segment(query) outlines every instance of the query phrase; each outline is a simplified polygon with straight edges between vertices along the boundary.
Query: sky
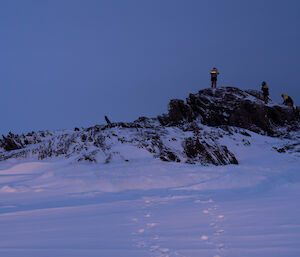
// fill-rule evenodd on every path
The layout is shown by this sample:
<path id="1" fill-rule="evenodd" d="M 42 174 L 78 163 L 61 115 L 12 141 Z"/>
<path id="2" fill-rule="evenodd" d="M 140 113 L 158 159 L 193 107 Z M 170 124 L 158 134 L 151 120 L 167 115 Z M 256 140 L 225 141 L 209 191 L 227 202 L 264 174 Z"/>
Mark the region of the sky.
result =
<path id="1" fill-rule="evenodd" d="M 169 101 L 174 98 L 185 99 L 189 94 L 210 87 L 210 69 L 215 66 L 219 69 L 218 86 L 234 86 L 243 89 L 260 89 L 262 80 L 266 81 L 270 88 L 270 98 L 276 102 L 282 102 L 280 94 L 285 93 L 291 96 L 297 105 L 300 105 L 300 79 L 298 75 L 300 55 L 300 1 L 295 0 L 152 0 L 27 0 L 0 1 L 0 71 L 1 99 L 0 104 L 1 122 L 0 133 L 5 134 L 9 132 L 20 133 L 36 130 L 71 129 L 75 127 L 86 127 L 105 123 L 104 114 L 113 122 L 135 120 L 140 116 L 155 117 L 167 111 Z"/>

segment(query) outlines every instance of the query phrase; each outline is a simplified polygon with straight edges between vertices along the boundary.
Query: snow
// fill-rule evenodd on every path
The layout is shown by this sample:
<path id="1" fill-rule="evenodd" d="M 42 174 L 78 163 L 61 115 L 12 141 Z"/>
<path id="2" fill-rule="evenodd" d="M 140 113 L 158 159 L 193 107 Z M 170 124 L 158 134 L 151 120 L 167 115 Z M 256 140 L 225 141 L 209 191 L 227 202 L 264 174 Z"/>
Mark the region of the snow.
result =
<path id="1" fill-rule="evenodd" d="M 292 139 L 269 138 L 247 131 L 252 137 L 247 137 L 239 133 L 224 135 L 219 141 L 229 147 L 239 161 L 240 165 L 214 166 L 207 166 L 162 162 L 144 149 L 127 144 L 117 144 L 117 140 L 112 137 L 111 152 L 123 153 L 109 163 L 76 163 L 64 158 L 56 158 L 39 161 L 32 159 L 9 159 L 0 163 L 0 256 L 9 257 L 97 257 L 142 257 L 147 256 L 184 257 L 300 257 L 300 203 L 300 161 L 298 153 L 278 153 L 275 149 L 296 141 Z M 165 144 L 175 149 L 181 149 L 180 131 L 175 128 L 167 128 L 164 138 Z M 208 134 L 218 133 L 218 129 L 202 126 Z M 126 137 L 131 137 L 128 129 Z M 174 142 L 173 137 L 179 139 Z"/>

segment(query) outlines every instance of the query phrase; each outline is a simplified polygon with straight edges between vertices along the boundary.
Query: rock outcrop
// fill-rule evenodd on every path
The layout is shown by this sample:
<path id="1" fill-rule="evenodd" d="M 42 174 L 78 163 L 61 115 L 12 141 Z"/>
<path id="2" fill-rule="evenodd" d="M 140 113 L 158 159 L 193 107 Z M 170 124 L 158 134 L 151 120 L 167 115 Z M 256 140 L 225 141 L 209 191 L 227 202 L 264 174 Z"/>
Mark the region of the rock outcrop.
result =
<path id="1" fill-rule="evenodd" d="M 264 134 L 271 136 L 275 136 L 281 134 L 282 130 L 287 131 L 295 130 L 299 129 L 299 108 L 293 110 L 289 107 L 278 105 L 266 105 L 261 99 L 262 97 L 260 92 L 253 90 L 244 91 L 240 89 L 232 87 L 225 87 L 221 88 L 200 90 L 197 94 L 190 94 L 186 101 L 175 99 L 170 101 L 168 114 L 157 116 L 162 125 L 172 126 L 181 124 L 185 122 L 190 122 L 197 120 L 206 125 L 211 126 L 220 126 L 225 125 L 238 127 L 247 129 L 257 133 Z"/>
<path id="2" fill-rule="evenodd" d="M 203 164 L 208 163 L 213 164 L 217 166 L 219 165 L 234 164 L 238 164 L 238 162 L 234 155 L 230 152 L 226 146 L 218 145 L 219 144 L 211 145 L 209 144 L 204 140 L 201 141 L 199 138 L 194 138 L 190 137 L 185 139 L 184 146 L 185 152 L 188 158 L 188 163 L 192 163 L 199 162 Z"/>
<path id="3" fill-rule="evenodd" d="M 2 139 L 0 139 L 0 143 L 3 148 L 7 151 L 10 151 L 20 149 L 24 147 L 24 146 L 19 137 L 18 136 L 11 133 L 9 133 L 6 137 L 3 135 L 2 134 Z"/>
<path id="4" fill-rule="evenodd" d="M 107 164 L 115 160 L 131 161 L 128 157 L 128 147 L 139 156 L 139 152 L 147 153 L 155 158 L 168 162 L 183 162 L 191 164 L 195 163 L 219 165 L 234 164 L 238 163 L 233 154 L 228 150 L 226 146 L 222 146 L 218 141 L 220 135 L 217 133 L 213 135 L 201 130 L 197 124 L 187 124 L 186 128 L 172 127 L 162 127 L 156 119 L 151 119 L 142 117 L 135 121 L 128 123 L 112 123 L 108 125 L 99 125 L 85 129 L 77 129 L 66 131 L 59 131 L 51 133 L 47 131 L 34 133 L 34 132 L 24 135 L 15 135 L 11 134 L 0 141 L 0 147 L 4 150 L 0 152 L 0 161 L 12 158 L 32 158 L 41 160 L 49 158 L 63 157 L 72 161 L 98 162 Z M 222 130 L 222 133 L 228 133 Z"/>
<path id="5" fill-rule="evenodd" d="M 273 104 L 265 105 L 260 92 L 253 90 L 244 91 L 233 87 L 209 89 L 200 90 L 197 94 L 190 94 L 186 101 L 175 99 L 170 101 L 168 114 L 153 118 L 141 117 L 133 122 L 122 122 L 114 123 L 110 122 L 106 125 L 98 125 L 88 128 L 76 128 L 69 130 L 51 132 L 47 131 L 32 132 L 27 134 L 17 135 L 10 133 L 0 140 L 0 161 L 12 158 L 26 158 L 43 159 L 61 157 L 75 161 L 98 162 L 106 164 L 116 160 L 130 162 L 129 153 L 149 155 L 161 160 L 171 162 L 199 163 L 204 165 L 211 164 L 215 165 L 238 164 L 238 161 L 230 149 L 231 145 L 225 145 L 221 143 L 224 136 L 228 139 L 238 133 L 244 137 L 252 136 L 244 129 L 273 136 L 282 135 L 288 136 L 288 131 L 299 130 L 299 108 L 295 111 L 288 107 Z M 299 149 L 297 145 L 293 143 L 278 150 L 282 152 Z M 241 142 L 246 146 L 251 144 L 246 138 Z"/>

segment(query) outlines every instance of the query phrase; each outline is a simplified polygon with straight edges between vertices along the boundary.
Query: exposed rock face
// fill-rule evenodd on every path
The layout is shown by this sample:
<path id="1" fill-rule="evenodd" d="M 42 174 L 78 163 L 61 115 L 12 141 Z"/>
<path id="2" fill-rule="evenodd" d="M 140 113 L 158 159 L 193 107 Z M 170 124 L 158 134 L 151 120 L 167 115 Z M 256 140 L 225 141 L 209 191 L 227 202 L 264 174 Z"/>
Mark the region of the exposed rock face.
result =
<path id="1" fill-rule="evenodd" d="M 295 111 L 288 107 L 276 105 L 265 105 L 260 92 L 253 90 L 245 91 L 232 87 L 200 90 L 198 94 L 190 94 L 186 101 L 175 99 L 170 101 L 168 113 L 158 117 L 158 119 L 142 117 L 133 122 L 110 123 L 106 125 L 99 125 L 84 129 L 76 128 L 72 130 L 51 132 L 47 131 L 42 131 L 19 135 L 9 134 L 0 139 L 0 161 L 12 158 L 31 158 L 42 159 L 58 157 L 63 157 L 72 161 L 80 161 L 109 163 L 115 160 L 131 161 L 127 156 L 128 152 L 147 154 L 163 161 L 220 165 L 233 164 L 238 164 L 238 161 L 232 152 L 227 147 L 220 143 L 224 136 L 230 137 L 237 133 L 247 137 L 252 136 L 243 129 L 274 136 L 282 134 L 287 136 L 286 132 L 299 129 L 299 109 Z M 293 144 L 283 147 L 278 151 L 298 151 L 299 141 L 298 144 Z M 247 139 L 243 141 L 244 146 L 251 144 Z M 204 125 L 212 126 L 215 128 L 208 128 Z"/>
<path id="2" fill-rule="evenodd" d="M 290 107 L 275 105 L 267 105 L 261 100 L 262 96 L 260 92 L 253 90 L 244 91 L 233 87 L 225 87 L 223 88 L 199 90 L 198 94 L 190 94 L 185 103 L 181 100 L 171 100 L 169 104 L 169 113 L 158 117 L 162 125 L 169 125 L 169 126 L 181 124 L 184 122 L 190 122 L 194 120 L 199 120 L 204 124 L 210 126 L 218 126 L 225 125 L 234 126 L 247 129 L 259 133 L 273 136 L 281 133 L 281 129 L 291 130 L 295 130 L 299 129 L 299 107 L 294 112 Z"/>
<path id="3" fill-rule="evenodd" d="M 208 163 L 216 165 L 237 164 L 238 164 L 238 162 L 234 155 L 228 150 L 226 146 L 222 146 L 215 144 L 216 145 L 211 145 L 207 143 L 207 142 L 203 140 L 200 142 L 199 138 L 191 138 L 191 137 L 186 139 L 184 144 L 185 152 L 188 158 L 189 158 L 188 162 L 192 163 L 197 162 L 204 163 Z"/>
<path id="4" fill-rule="evenodd" d="M 3 148 L 7 151 L 9 151 L 23 148 L 23 146 L 18 137 L 16 137 L 13 135 L 8 135 L 6 138 L 3 134 L 3 139 L 1 140 L 1 144 Z"/>
<path id="5" fill-rule="evenodd" d="M 35 144 L 41 141 L 41 138 L 45 137 L 45 132 L 41 132 L 38 134 L 34 132 L 30 133 L 29 132 L 26 136 L 24 135 L 16 135 L 10 132 L 7 136 L 2 135 L 2 139 L 0 139 L 0 147 L 7 151 L 11 151 L 20 149 L 24 148 L 28 145 L 33 144 Z"/>
<path id="6" fill-rule="evenodd" d="M 77 161 L 98 162 L 107 164 L 115 160 L 131 161 L 127 157 L 128 147 L 134 152 L 147 152 L 155 158 L 169 162 L 178 162 L 210 164 L 218 165 L 237 164 L 237 161 L 234 156 L 225 146 L 222 146 L 217 142 L 221 135 L 217 133 L 213 134 L 207 132 L 200 128 L 200 124 L 192 123 L 183 128 L 175 127 L 162 127 L 156 119 L 151 119 L 142 117 L 135 121 L 130 123 L 114 123 L 104 126 L 96 126 L 84 129 L 74 131 L 42 132 L 32 133 L 25 135 L 13 135 L 11 134 L 0 141 L 0 146 L 3 150 L 0 154 L 0 161 L 12 158 L 35 158 L 40 160 L 48 158 L 64 157 L 73 161 Z M 219 129 L 220 133 L 228 133 L 223 130 Z"/>

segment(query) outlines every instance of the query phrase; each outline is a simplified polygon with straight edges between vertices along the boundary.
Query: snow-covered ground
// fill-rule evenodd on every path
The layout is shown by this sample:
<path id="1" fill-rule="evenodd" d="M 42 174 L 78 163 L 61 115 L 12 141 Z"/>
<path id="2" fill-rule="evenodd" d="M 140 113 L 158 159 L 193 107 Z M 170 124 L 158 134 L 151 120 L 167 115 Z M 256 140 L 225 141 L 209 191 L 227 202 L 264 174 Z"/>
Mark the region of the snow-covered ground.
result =
<path id="1" fill-rule="evenodd" d="M 300 257 L 300 159 L 298 154 L 278 153 L 273 147 L 282 147 L 288 140 L 265 137 L 249 132 L 253 137 L 246 137 L 240 134 L 224 136 L 220 141 L 229 146 L 239 161 L 239 165 L 219 166 L 162 162 L 147 151 L 124 145 L 129 162 L 117 159 L 108 164 L 70 163 L 70 160 L 59 158 L 41 161 L 10 159 L 0 163 L 0 257 L 123 257 L 166 256 L 192 257 Z"/>

